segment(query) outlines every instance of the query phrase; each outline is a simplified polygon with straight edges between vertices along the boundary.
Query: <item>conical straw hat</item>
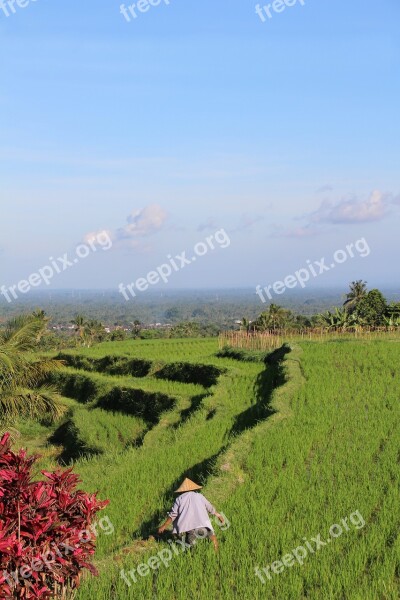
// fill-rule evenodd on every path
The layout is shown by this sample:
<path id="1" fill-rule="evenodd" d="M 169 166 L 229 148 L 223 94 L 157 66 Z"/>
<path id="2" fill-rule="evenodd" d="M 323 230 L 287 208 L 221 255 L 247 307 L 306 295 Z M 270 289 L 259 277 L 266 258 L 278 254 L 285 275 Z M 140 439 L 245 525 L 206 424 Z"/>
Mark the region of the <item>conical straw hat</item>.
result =
<path id="1" fill-rule="evenodd" d="M 175 493 L 187 492 L 197 490 L 202 488 L 202 486 L 200 486 L 195 483 L 191 480 L 187 478 L 186 477 L 180 487 L 176 490 L 175 489 Z"/>

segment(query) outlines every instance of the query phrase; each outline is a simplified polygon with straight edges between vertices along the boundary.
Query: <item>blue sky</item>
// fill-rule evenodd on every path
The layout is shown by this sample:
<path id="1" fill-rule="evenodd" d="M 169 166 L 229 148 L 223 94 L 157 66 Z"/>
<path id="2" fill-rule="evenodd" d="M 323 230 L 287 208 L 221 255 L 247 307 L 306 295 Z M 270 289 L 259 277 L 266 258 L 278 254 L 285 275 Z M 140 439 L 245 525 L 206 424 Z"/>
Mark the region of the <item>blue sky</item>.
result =
<path id="1" fill-rule="evenodd" d="M 5 0 L 0 11 L 0 202 L 0 285 L 12 285 L 49 263 L 49 258 L 72 254 L 88 233 L 107 230 L 114 245 L 106 252 L 96 252 L 51 280 L 54 288 L 114 288 L 121 282 L 131 282 L 164 262 L 167 257 L 187 249 L 222 227 L 232 240 L 229 248 L 218 248 L 175 275 L 170 287 L 251 286 L 271 283 L 318 259 L 365 237 L 372 252 L 365 258 L 356 257 L 315 281 L 318 286 L 342 284 L 361 276 L 373 285 L 399 283 L 398 240 L 400 208 L 399 159 L 400 122 L 399 35 L 400 4 L 395 0 L 335 0 L 305 0 L 262 22 L 256 14 L 254 0 L 169 0 L 128 22 L 120 12 L 120 1 L 32 0 L 12 13 Z"/>

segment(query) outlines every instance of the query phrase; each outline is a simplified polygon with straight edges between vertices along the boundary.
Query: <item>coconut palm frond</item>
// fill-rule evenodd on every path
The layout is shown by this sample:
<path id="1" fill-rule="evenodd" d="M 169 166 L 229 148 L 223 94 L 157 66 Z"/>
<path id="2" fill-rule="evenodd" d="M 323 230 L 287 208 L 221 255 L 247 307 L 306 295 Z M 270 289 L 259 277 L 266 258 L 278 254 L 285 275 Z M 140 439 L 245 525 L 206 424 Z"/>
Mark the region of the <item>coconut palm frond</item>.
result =
<path id="1" fill-rule="evenodd" d="M 0 343 L 3 344 L 20 352 L 26 352 L 35 349 L 36 344 L 41 335 L 45 331 L 46 324 L 42 319 L 33 317 L 30 315 L 26 315 L 21 317 L 16 317 L 9 322 L 1 337 Z"/>
<path id="2" fill-rule="evenodd" d="M 4 427 L 0 427 L 0 440 L 5 434 L 9 434 L 12 442 L 14 443 L 21 437 L 21 433 L 16 429 L 13 427 L 6 427 L 2 426 Z"/>
<path id="3" fill-rule="evenodd" d="M 23 385 L 21 380 L 23 380 L 29 366 L 29 363 L 25 354 L 17 352 L 13 349 L 5 345 L 0 346 L 0 391 L 4 388 L 14 387 L 17 385 Z"/>
<path id="4" fill-rule="evenodd" d="M 346 299 L 343 305 L 348 308 L 354 308 L 361 300 L 361 299 L 365 297 L 367 293 L 367 282 L 362 280 L 353 281 L 350 285 L 350 290 L 346 295 Z"/>
<path id="5" fill-rule="evenodd" d="M 0 334 L 0 418 L 2 422 L 10 423 L 18 417 L 28 417 L 41 420 L 45 418 L 49 423 L 56 420 L 66 412 L 59 395 L 53 387 L 45 385 L 51 373 L 63 367 L 63 361 L 38 356 L 34 351 L 41 336 L 45 332 L 48 319 L 39 313 L 15 318 L 11 320 Z"/>
<path id="6" fill-rule="evenodd" d="M 24 352 L 17 351 L 14 347 L 5 344 L 0 346 L 0 389 L 6 386 L 10 388 L 23 387 L 30 387 L 42 384 L 48 377 L 53 372 L 63 367 L 63 361 L 58 360 L 45 357 L 38 360 L 35 355 Z"/>
<path id="7" fill-rule="evenodd" d="M 48 379 L 49 375 L 54 372 L 61 369 L 64 365 L 63 361 L 58 360 L 54 359 L 44 358 L 42 360 L 29 362 L 26 366 L 26 371 L 23 377 L 25 387 L 31 387 L 41 385 L 44 381 Z"/>
<path id="8" fill-rule="evenodd" d="M 43 386 L 35 390 L 20 388 L 11 393 L 0 394 L 0 412 L 5 422 L 12 420 L 18 417 L 22 417 L 49 421 L 54 422 L 64 415 L 67 409 L 62 403 L 61 397 L 55 389 L 49 386 Z"/>
<path id="9" fill-rule="evenodd" d="M 15 371 L 15 362 L 9 352 L 5 351 L 0 345 L 0 379 L 8 377 L 12 375 Z"/>

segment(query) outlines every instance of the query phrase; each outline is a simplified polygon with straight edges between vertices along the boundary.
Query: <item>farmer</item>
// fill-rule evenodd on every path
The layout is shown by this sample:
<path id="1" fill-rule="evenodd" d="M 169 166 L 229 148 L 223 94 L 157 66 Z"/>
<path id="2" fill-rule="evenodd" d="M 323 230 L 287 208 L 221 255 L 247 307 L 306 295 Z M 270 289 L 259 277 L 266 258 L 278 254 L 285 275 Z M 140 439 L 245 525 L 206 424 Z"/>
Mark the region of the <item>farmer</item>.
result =
<path id="1" fill-rule="evenodd" d="M 202 488 L 187 477 L 175 492 L 178 495 L 165 523 L 158 529 L 158 533 L 162 534 L 169 525 L 173 522 L 173 534 L 181 535 L 185 534 L 187 543 L 193 548 L 198 538 L 204 539 L 209 538 L 213 543 L 215 551 L 219 550 L 217 539 L 209 518 L 208 513 L 216 516 L 222 524 L 224 519 L 203 495 L 194 491 Z"/>

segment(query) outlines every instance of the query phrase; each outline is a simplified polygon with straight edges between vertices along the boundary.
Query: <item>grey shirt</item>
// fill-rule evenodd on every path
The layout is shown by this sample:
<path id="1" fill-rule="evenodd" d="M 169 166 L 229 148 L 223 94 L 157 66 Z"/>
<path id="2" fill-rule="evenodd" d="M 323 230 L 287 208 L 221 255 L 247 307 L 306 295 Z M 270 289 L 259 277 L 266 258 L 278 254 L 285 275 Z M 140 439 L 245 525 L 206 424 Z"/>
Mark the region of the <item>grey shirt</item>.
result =
<path id="1" fill-rule="evenodd" d="M 197 492 L 185 492 L 177 497 L 171 510 L 168 514 L 173 520 L 173 533 L 179 534 L 199 528 L 204 527 L 208 528 L 214 533 L 208 514 L 216 515 L 215 509 L 207 499 L 201 494 Z"/>

